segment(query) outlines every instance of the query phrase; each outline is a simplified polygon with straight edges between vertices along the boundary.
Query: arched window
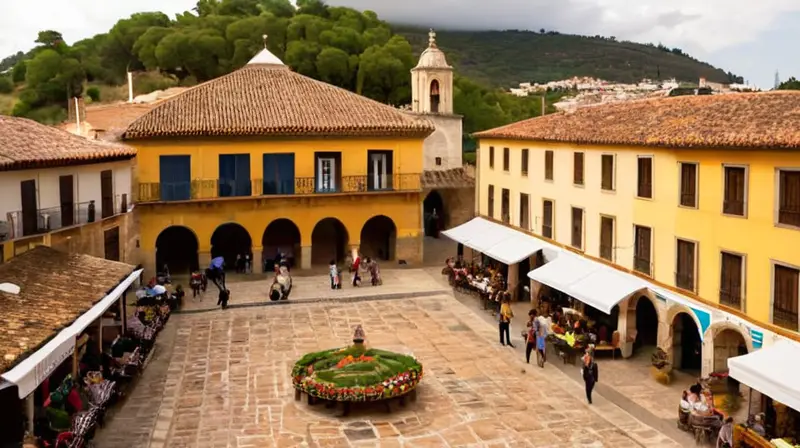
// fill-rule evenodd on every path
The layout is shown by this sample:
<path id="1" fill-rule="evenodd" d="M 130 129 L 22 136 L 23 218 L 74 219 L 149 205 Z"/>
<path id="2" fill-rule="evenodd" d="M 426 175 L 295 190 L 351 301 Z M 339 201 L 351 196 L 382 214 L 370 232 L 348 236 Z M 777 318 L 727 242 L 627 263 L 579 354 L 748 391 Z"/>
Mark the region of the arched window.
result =
<path id="1" fill-rule="evenodd" d="M 439 84 L 438 80 L 432 80 L 430 87 L 430 104 L 431 112 L 438 113 L 439 109 L 440 99 Z"/>

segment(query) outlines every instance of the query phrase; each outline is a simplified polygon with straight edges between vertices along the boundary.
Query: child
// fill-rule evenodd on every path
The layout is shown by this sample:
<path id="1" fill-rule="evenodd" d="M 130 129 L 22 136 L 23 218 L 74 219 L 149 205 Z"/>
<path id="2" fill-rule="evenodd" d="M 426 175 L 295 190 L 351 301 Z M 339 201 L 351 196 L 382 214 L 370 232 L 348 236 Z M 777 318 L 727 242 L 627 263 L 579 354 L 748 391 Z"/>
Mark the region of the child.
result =
<path id="1" fill-rule="evenodd" d="M 336 264 L 335 260 L 331 260 L 329 264 L 329 270 L 331 282 L 331 290 L 341 289 L 340 277 L 338 268 Z"/>

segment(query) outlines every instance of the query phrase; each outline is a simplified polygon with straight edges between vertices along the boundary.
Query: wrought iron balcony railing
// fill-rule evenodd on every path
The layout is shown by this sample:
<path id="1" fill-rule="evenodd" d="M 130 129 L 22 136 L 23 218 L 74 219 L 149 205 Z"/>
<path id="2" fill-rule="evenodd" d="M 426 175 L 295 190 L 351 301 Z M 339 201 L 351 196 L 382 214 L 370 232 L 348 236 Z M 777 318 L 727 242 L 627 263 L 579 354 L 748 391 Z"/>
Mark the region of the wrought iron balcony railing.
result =
<path id="1" fill-rule="evenodd" d="M 93 200 L 65 207 L 60 206 L 41 209 L 37 209 L 28 215 L 21 210 L 6 213 L 6 222 L 0 222 L 0 241 L 8 240 L 22 237 L 46 233 L 67 227 L 93 222 L 100 215 L 95 216 Z"/>
<path id="2" fill-rule="evenodd" d="M 178 201 L 212 199 L 227 197 L 299 196 L 322 195 L 335 193 L 352 194 L 388 192 L 420 192 L 422 187 L 420 174 L 395 174 L 383 176 L 360 175 L 322 180 L 314 177 L 299 177 L 292 179 L 194 180 L 191 181 L 162 183 L 138 183 L 138 202 Z"/>

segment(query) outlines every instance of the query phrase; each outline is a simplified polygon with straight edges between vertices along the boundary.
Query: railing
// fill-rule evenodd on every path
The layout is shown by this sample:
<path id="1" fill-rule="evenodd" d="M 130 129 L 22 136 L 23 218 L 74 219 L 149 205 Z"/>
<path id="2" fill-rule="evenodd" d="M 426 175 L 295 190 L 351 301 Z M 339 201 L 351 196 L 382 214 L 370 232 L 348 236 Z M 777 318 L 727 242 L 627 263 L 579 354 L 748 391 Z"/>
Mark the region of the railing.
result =
<path id="1" fill-rule="evenodd" d="M 800 331 L 800 322 L 798 312 L 789 310 L 781 309 L 773 306 L 773 324 L 793 331 Z"/>
<path id="2" fill-rule="evenodd" d="M 725 214 L 737 216 L 744 216 L 745 202 L 743 201 L 725 200 L 723 204 L 723 213 Z"/>
<path id="3" fill-rule="evenodd" d="M 652 264 L 649 259 L 640 257 L 634 256 L 634 270 L 635 270 L 649 276 L 653 275 L 652 274 Z"/>
<path id="4" fill-rule="evenodd" d="M 800 227 L 800 210 L 795 209 L 783 208 L 779 208 L 779 216 L 778 221 L 780 224 L 789 225 L 797 227 Z"/>
<path id="5" fill-rule="evenodd" d="M 0 241 L 51 232 L 62 228 L 94 222 L 98 215 L 95 211 L 94 201 L 75 204 L 70 208 L 65 208 L 60 206 L 35 210 L 35 222 L 27 223 L 24 217 L 23 211 L 7 212 L 5 223 L 0 223 Z"/>
<path id="6" fill-rule="evenodd" d="M 742 299 L 741 288 L 736 286 L 732 286 L 727 289 L 721 289 L 719 293 L 720 295 L 720 304 L 733 308 L 741 310 L 742 306 Z"/>
<path id="7" fill-rule="evenodd" d="M 695 290 L 695 286 L 694 275 L 682 272 L 675 272 L 675 285 L 679 288 L 692 292 L 696 291 Z"/>
<path id="8" fill-rule="evenodd" d="M 159 183 L 138 183 L 138 201 L 143 202 L 174 201 L 212 199 L 223 197 L 301 196 L 332 194 L 339 193 L 350 194 L 384 192 L 421 192 L 421 174 L 396 174 L 377 177 L 368 175 L 352 176 L 343 176 L 328 183 L 324 184 L 314 177 L 299 177 L 292 179 L 211 180 L 196 180 L 184 182 Z"/>

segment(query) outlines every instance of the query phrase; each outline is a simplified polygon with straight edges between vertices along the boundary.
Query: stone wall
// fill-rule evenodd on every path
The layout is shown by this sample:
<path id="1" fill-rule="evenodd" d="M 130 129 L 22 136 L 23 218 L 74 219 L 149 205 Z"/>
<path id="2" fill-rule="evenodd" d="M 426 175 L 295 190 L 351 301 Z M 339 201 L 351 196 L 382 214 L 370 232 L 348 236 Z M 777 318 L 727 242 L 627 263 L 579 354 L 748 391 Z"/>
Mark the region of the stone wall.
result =
<path id="1" fill-rule="evenodd" d="M 425 171 L 432 170 L 445 170 L 462 167 L 463 163 L 462 148 L 462 117 L 454 115 L 432 115 L 422 115 L 427 119 L 435 124 L 436 128 L 435 132 L 425 139 L 423 147 L 424 159 L 423 167 Z M 441 165 L 436 165 L 436 157 L 442 158 Z"/>
<path id="2" fill-rule="evenodd" d="M 423 257 L 423 239 L 421 235 L 412 237 L 398 238 L 396 244 L 396 260 L 405 260 L 410 265 L 421 265 Z"/>
<path id="3" fill-rule="evenodd" d="M 449 229 L 455 227 L 468 221 L 474 217 L 474 188 L 470 187 L 468 188 L 460 188 L 437 190 L 441 196 L 444 204 L 444 228 Z"/>

